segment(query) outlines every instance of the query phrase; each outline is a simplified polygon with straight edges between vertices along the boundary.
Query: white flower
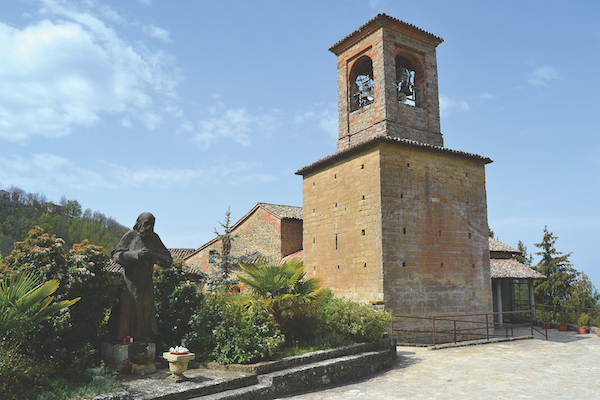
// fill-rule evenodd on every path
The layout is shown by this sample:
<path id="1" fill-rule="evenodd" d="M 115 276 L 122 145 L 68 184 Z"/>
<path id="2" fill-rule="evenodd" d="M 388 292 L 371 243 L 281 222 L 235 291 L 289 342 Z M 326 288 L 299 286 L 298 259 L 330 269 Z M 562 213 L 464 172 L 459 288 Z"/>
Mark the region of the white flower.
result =
<path id="1" fill-rule="evenodd" d="M 177 347 L 172 347 L 168 350 L 172 353 L 186 353 L 190 351 L 186 348 L 182 346 L 175 346 Z"/>

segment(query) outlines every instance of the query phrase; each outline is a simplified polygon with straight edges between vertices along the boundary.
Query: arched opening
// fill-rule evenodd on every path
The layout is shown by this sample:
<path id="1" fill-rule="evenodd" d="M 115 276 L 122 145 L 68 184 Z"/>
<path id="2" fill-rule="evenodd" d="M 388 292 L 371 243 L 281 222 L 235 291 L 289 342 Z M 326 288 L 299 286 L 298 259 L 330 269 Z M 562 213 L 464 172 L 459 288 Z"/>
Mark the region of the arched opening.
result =
<path id="1" fill-rule="evenodd" d="M 372 60 L 367 56 L 362 56 L 354 62 L 351 70 L 349 82 L 349 87 L 351 110 L 352 112 L 374 102 L 374 90 L 373 69 Z"/>
<path id="2" fill-rule="evenodd" d="M 397 98 L 400 103 L 412 106 L 420 106 L 421 101 L 420 94 L 420 77 L 413 63 L 405 57 L 399 55 L 395 57 L 396 72 Z"/>

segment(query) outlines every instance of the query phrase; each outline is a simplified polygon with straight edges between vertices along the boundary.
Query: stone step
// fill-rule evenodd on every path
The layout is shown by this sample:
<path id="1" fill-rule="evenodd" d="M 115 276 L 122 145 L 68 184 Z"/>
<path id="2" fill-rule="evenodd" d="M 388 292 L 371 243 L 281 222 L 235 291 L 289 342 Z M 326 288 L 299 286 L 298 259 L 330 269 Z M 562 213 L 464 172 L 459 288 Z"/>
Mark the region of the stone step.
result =
<path id="1" fill-rule="evenodd" d="M 260 400 L 271 399 L 295 393 L 301 393 L 333 385 L 357 380 L 376 372 L 385 367 L 390 366 L 393 360 L 389 350 L 379 350 L 329 359 L 285 369 L 258 376 L 258 384 L 226 391 L 205 396 L 197 396 L 186 398 L 192 400 Z"/>

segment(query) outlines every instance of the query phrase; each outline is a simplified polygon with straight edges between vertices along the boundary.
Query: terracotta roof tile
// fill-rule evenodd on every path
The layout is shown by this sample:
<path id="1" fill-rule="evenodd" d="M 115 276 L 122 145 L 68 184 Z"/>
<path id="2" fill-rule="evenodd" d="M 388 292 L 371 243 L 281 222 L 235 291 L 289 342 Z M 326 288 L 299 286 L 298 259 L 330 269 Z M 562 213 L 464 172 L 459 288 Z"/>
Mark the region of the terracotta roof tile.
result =
<path id="1" fill-rule="evenodd" d="M 281 219 L 292 219 L 303 220 L 303 208 L 301 207 L 284 205 L 280 205 L 265 203 L 258 203 L 259 207 L 260 206 L 277 217 Z"/>
<path id="2" fill-rule="evenodd" d="M 541 274 L 536 271 L 513 259 L 491 259 L 490 264 L 491 278 L 502 278 L 525 279 L 544 279 L 547 277 Z"/>
<path id="3" fill-rule="evenodd" d="M 269 258 L 259 251 L 250 251 L 252 252 L 248 252 L 242 256 L 241 256 L 239 260 L 241 264 L 247 265 L 251 265 L 255 264 L 259 262 L 269 260 L 267 259 Z"/>
<path id="4" fill-rule="evenodd" d="M 196 250 L 192 248 L 170 248 L 169 251 L 174 260 L 177 258 L 182 259 Z M 118 262 L 111 261 L 109 265 L 104 269 L 107 271 L 114 274 L 120 274 L 123 268 Z M 194 273 L 188 266 L 188 271 L 185 272 Z"/>
<path id="5" fill-rule="evenodd" d="M 413 25 L 400 20 L 389 16 L 385 14 L 378 14 L 378 15 L 364 24 L 356 30 L 345 37 L 330 47 L 329 51 L 330 51 L 336 54 L 337 49 L 342 43 L 355 36 L 363 32 L 364 30 L 385 20 L 391 21 L 430 36 L 433 40 L 439 43 L 443 42 L 443 39 Z"/>
<path id="6" fill-rule="evenodd" d="M 173 259 L 183 259 L 195 251 L 195 249 L 193 248 L 170 248 L 169 251 L 170 252 Z"/>
<path id="7" fill-rule="evenodd" d="M 484 162 L 485 164 L 493 162 L 491 159 L 475 154 L 447 148 L 420 142 L 414 140 L 391 137 L 385 135 L 381 135 L 360 143 L 354 145 L 348 148 L 323 158 L 313 163 L 298 170 L 295 174 L 302 175 L 320 165 L 344 156 L 361 150 L 372 145 L 377 142 L 385 142 L 412 147 L 418 147 L 427 149 L 438 152 L 458 155 L 464 157 L 478 160 Z"/>
<path id="8" fill-rule="evenodd" d="M 489 237 L 489 250 L 491 251 L 502 252 L 517 253 L 521 253 L 520 251 L 509 246 L 503 243 L 496 239 Z"/>

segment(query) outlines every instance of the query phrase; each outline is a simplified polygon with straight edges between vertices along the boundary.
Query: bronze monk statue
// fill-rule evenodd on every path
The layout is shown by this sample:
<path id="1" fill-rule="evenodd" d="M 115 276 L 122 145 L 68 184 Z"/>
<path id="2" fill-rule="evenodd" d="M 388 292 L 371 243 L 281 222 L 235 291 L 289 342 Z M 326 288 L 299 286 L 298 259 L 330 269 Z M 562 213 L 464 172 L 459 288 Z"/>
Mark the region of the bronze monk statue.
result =
<path id="1" fill-rule="evenodd" d="M 138 217 L 133 229 L 127 232 L 111 254 L 111 259 L 123 267 L 118 301 L 112 309 L 109 321 L 109 330 L 113 340 L 122 341 L 123 337 L 131 336 L 136 341 L 150 342 L 157 333 L 152 275 L 154 263 L 164 267 L 170 266 L 172 262 L 172 257 L 154 230 L 155 217 L 149 213 L 142 213 Z"/>

